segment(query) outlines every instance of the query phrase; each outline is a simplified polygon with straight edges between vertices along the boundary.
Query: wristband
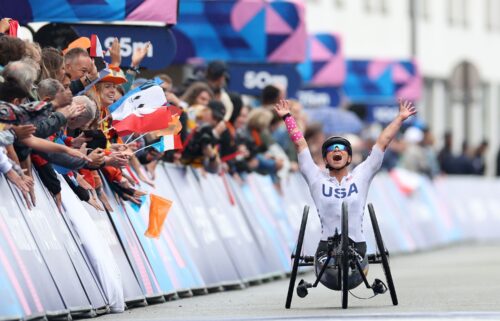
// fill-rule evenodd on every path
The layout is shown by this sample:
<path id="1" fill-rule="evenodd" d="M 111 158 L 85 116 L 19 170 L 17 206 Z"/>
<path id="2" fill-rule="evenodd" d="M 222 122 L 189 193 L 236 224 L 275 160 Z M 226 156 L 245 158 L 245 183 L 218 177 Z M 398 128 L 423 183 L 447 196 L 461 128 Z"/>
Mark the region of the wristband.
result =
<path id="1" fill-rule="evenodd" d="M 303 136 L 300 130 L 298 130 L 296 122 L 294 118 L 290 115 L 290 117 L 286 117 L 285 119 L 285 123 L 286 127 L 291 139 L 294 143 L 303 138 Z"/>
<path id="2" fill-rule="evenodd" d="M 13 135 L 15 141 L 17 138 L 17 136 L 13 128 L 10 128 L 8 131 Z"/>
<path id="3" fill-rule="evenodd" d="M 286 121 L 287 117 L 292 116 L 291 113 L 288 113 L 281 117 L 284 121 L 285 119 Z"/>
<path id="4" fill-rule="evenodd" d="M 138 66 L 136 67 L 131 66 L 130 65 L 129 70 L 135 72 L 136 74 L 140 74 L 140 70 Z"/>

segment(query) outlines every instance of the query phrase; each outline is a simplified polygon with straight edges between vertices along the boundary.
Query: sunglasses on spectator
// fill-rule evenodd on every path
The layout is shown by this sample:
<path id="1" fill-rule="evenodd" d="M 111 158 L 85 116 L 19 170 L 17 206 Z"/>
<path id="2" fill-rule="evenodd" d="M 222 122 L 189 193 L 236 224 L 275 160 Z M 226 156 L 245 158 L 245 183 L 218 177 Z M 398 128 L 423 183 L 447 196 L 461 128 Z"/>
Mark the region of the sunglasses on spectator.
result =
<path id="1" fill-rule="evenodd" d="M 335 151 L 337 149 L 340 151 L 346 151 L 347 149 L 347 147 L 345 145 L 341 144 L 333 144 L 326 148 L 327 152 Z"/>

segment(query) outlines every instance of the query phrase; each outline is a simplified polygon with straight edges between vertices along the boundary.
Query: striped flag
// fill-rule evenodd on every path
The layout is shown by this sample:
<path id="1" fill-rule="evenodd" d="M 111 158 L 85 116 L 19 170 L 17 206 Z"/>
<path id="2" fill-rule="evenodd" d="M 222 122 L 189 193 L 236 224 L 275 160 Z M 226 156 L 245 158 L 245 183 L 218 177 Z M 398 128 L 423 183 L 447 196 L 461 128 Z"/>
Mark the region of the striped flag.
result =
<path id="1" fill-rule="evenodd" d="M 110 106 L 109 107 L 113 121 L 113 128 L 117 131 L 118 135 L 122 136 L 134 133 L 140 134 L 167 128 L 172 118 L 171 113 L 166 106 L 167 102 L 162 88 L 154 82 L 150 81 L 131 91 Z"/>
<path id="2" fill-rule="evenodd" d="M 92 33 L 90 40 L 90 48 L 89 53 L 92 58 L 93 58 L 94 62 L 95 65 L 98 71 L 105 69 L 107 66 L 106 62 L 104 60 L 104 51 L 97 35 L 93 34 Z"/>
<path id="3" fill-rule="evenodd" d="M 91 37 L 90 56 L 95 58 L 96 57 L 104 57 L 104 52 L 102 48 L 102 46 L 97 35 L 96 34 L 92 34 Z"/>
<path id="4" fill-rule="evenodd" d="M 159 152 L 164 152 L 168 150 L 181 149 L 182 147 L 182 143 L 180 137 L 180 135 L 166 135 L 160 137 L 160 141 L 151 145 L 150 146 L 154 148 Z"/>

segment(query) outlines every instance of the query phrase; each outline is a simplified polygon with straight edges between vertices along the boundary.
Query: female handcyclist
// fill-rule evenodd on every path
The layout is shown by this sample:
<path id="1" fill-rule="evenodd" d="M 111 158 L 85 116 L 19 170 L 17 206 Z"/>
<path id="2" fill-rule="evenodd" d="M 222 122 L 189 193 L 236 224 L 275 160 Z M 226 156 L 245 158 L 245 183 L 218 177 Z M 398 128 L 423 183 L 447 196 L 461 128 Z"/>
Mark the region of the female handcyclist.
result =
<path id="1" fill-rule="evenodd" d="M 350 142 L 343 137 L 333 136 L 325 140 L 322 146 L 322 155 L 326 170 L 322 170 L 314 163 L 306 141 L 298 128 L 294 119 L 290 113 L 289 102 L 282 99 L 275 107 L 275 111 L 284 121 L 290 137 L 296 148 L 298 155 L 298 161 L 300 170 L 307 182 L 318 213 L 322 228 L 322 233 L 315 257 L 316 272 L 326 259 L 327 245 L 327 239 L 335 235 L 337 230 L 341 234 L 341 210 L 343 201 L 347 202 L 349 221 L 349 229 L 348 234 L 351 241 L 362 262 L 363 268 L 367 265 L 365 237 L 363 231 L 363 216 L 370 183 L 381 166 L 385 150 L 397 133 L 405 120 L 416 113 L 416 108 L 408 101 L 400 101 L 399 112 L 395 118 L 381 133 L 367 158 L 350 172 L 348 167 L 352 159 L 352 148 Z M 325 274 L 321 281 L 327 286 L 338 290 L 337 282 L 328 282 L 328 273 Z"/>

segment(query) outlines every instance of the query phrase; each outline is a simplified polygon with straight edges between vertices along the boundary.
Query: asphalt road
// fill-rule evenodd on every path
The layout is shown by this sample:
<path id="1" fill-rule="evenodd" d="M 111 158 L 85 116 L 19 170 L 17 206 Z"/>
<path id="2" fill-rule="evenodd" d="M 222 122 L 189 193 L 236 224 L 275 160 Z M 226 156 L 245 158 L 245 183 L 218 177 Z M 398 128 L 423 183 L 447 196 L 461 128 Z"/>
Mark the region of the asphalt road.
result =
<path id="1" fill-rule="evenodd" d="M 121 314 L 100 316 L 97 320 L 275 320 L 326 320 L 341 319 L 364 320 L 408 319 L 443 320 L 447 319 L 462 320 L 480 319 L 487 320 L 500 320 L 500 243 L 483 244 L 462 244 L 427 252 L 392 257 L 390 263 L 399 300 L 399 306 L 392 306 L 389 294 L 379 295 L 369 300 L 361 300 L 349 295 L 349 309 L 343 310 L 340 306 L 340 293 L 329 290 L 322 286 L 311 290 L 306 298 L 302 299 L 294 295 L 290 311 L 284 308 L 288 279 L 284 279 L 246 288 L 242 290 L 229 291 L 177 300 L 141 308 L 130 309 Z M 376 277 L 384 279 L 381 265 L 370 265 L 369 281 Z M 372 293 L 361 286 L 353 291 L 358 296 L 367 297 Z M 308 273 L 297 277 L 313 281 L 313 273 Z"/>

